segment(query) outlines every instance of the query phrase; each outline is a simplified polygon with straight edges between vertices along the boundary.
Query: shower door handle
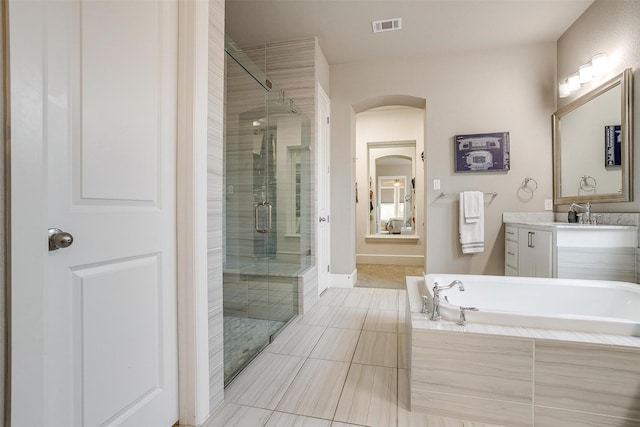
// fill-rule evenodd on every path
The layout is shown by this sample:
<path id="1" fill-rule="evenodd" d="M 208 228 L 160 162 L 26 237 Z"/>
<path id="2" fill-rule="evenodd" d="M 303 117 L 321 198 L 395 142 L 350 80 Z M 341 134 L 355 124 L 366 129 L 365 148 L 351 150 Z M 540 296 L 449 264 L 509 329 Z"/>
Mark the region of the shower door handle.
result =
<path id="1" fill-rule="evenodd" d="M 255 230 L 260 233 L 269 233 L 272 229 L 272 206 L 270 202 L 264 201 L 256 204 L 254 212 L 255 214 L 254 218 L 255 222 Z M 261 207 L 267 207 L 267 227 L 265 228 L 260 227 L 260 215 L 259 211 Z"/>

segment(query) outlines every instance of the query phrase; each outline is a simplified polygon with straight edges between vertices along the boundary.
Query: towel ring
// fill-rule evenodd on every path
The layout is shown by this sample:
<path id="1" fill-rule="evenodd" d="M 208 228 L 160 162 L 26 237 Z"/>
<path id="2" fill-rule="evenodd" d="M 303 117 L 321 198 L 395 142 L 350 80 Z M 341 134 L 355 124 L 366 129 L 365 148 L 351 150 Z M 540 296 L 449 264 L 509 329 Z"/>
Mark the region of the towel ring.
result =
<path id="1" fill-rule="evenodd" d="M 534 178 L 526 177 L 523 181 L 521 185 L 521 186 L 523 190 L 527 190 L 532 193 L 537 190 L 538 186 L 537 182 Z M 532 189 L 531 186 L 530 188 L 529 183 L 532 182 L 536 185 Z"/>
<path id="2" fill-rule="evenodd" d="M 591 176 L 585 175 L 580 178 L 579 185 L 580 189 L 587 192 L 594 192 L 597 188 L 597 182 L 595 178 Z M 588 182 L 592 180 L 592 183 Z"/>

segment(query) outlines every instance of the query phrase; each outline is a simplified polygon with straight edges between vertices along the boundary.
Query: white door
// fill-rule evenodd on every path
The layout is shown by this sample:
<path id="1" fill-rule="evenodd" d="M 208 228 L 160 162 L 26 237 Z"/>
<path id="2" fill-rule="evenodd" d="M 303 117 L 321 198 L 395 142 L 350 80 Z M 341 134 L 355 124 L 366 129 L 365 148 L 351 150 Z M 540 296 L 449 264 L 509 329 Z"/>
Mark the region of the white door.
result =
<path id="1" fill-rule="evenodd" d="M 328 287 L 330 268 L 329 262 L 330 258 L 330 196 L 329 192 L 330 176 L 329 153 L 330 155 L 330 102 L 328 97 L 322 88 L 318 85 L 318 114 L 317 112 L 318 134 L 318 180 L 317 196 L 318 210 L 318 228 L 317 232 L 318 244 L 318 291 L 320 295 Z"/>
<path id="2" fill-rule="evenodd" d="M 177 370 L 175 166 L 177 101 L 177 1 L 60 0 L 54 1 L 9 0 L 12 131 L 12 334 L 11 413 L 13 426 L 103 426 L 170 427 L 178 419 Z M 74 235 L 71 247 L 48 251 L 47 229 L 56 227 Z"/>

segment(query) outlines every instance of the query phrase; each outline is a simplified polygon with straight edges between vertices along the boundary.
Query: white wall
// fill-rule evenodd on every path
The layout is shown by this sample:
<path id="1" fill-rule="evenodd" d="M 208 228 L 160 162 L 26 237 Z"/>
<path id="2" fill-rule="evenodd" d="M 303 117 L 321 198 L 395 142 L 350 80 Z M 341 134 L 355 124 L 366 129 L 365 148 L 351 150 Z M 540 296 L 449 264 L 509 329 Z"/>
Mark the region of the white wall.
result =
<path id="1" fill-rule="evenodd" d="M 424 170 L 420 155 L 424 148 L 424 118 L 425 110 L 411 107 L 395 107 L 390 109 L 377 109 L 365 111 L 356 115 L 356 178 L 358 183 L 359 199 L 356 209 L 356 227 L 357 231 L 356 246 L 356 256 L 357 262 L 371 263 L 407 264 L 424 265 Z M 371 166 L 373 159 L 369 158 L 367 144 L 373 142 L 391 142 L 394 141 L 415 141 L 415 149 L 411 150 L 414 158 L 413 166 L 417 185 L 416 196 L 416 231 L 421 240 L 417 242 L 396 241 L 392 243 L 367 241 L 365 236 L 369 234 L 369 181 Z M 375 173 L 372 177 L 374 184 L 374 188 L 377 188 Z M 406 154 L 406 148 L 397 152 Z M 392 154 L 387 148 L 385 154 Z M 409 175 L 408 182 L 414 177 Z"/>
<path id="2" fill-rule="evenodd" d="M 627 68 L 633 68 L 634 90 L 633 96 L 637 106 L 640 99 L 640 1 L 618 1 L 596 0 L 558 40 L 557 49 L 557 72 L 558 80 L 576 71 L 580 65 L 587 62 L 597 53 L 607 53 L 609 69 L 607 74 L 584 85 L 577 91 L 566 98 L 558 98 L 558 107 L 562 107 Z M 637 146 L 640 142 L 640 116 L 636 111 L 633 115 L 633 124 L 635 131 L 633 136 L 634 156 L 633 181 L 634 193 L 633 202 L 599 204 L 594 207 L 594 212 L 638 212 L 640 208 L 640 201 L 637 195 L 640 187 L 640 150 Z M 567 206 L 562 206 L 563 211 L 567 211 Z"/>
<path id="3" fill-rule="evenodd" d="M 355 146 L 354 105 L 360 105 L 373 98 L 394 95 L 407 95 L 426 99 L 425 155 L 426 223 L 426 265 L 428 272 L 445 272 L 502 274 L 504 263 L 504 240 L 501 217 L 503 211 L 542 211 L 545 199 L 552 198 L 551 115 L 555 109 L 555 42 L 513 48 L 438 55 L 421 58 L 335 65 L 331 67 L 332 107 L 331 148 L 332 178 L 332 216 L 347 219 L 343 221 L 332 221 L 332 273 L 351 274 L 355 265 L 355 197 L 353 189 L 355 181 Z M 453 169 L 453 137 L 457 134 L 492 132 L 509 131 L 511 139 L 511 171 L 504 173 L 454 174 Z M 486 209 L 485 228 L 485 253 L 472 255 L 462 255 L 458 240 L 457 197 L 437 198 L 441 191 L 458 192 L 463 190 L 494 191 L 500 193 Z M 519 197 L 518 189 L 525 177 L 534 177 L 540 185 L 530 201 Z M 441 180 L 442 190 L 432 190 L 432 181 L 435 177 Z"/>

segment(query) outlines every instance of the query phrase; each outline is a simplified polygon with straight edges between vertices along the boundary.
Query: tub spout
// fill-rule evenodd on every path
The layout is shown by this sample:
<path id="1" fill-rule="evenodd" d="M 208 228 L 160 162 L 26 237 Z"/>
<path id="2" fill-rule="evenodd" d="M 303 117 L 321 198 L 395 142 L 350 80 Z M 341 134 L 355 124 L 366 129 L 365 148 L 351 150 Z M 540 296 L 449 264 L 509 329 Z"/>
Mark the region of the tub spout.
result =
<path id="1" fill-rule="evenodd" d="M 440 292 L 451 288 L 455 286 L 459 286 L 459 291 L 465 291 L 463 283 L 459 280 L 453 280 L 450 284 L 441 286 L 436 281 L 433 288 L 433 302 L 430 320 L 441 320 L 441 317 L 439 311 Z"/>

